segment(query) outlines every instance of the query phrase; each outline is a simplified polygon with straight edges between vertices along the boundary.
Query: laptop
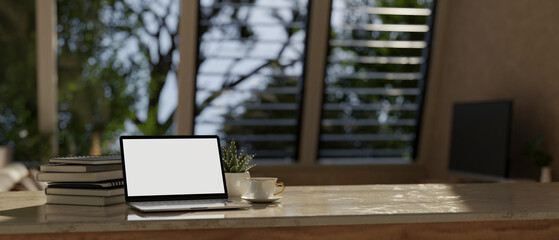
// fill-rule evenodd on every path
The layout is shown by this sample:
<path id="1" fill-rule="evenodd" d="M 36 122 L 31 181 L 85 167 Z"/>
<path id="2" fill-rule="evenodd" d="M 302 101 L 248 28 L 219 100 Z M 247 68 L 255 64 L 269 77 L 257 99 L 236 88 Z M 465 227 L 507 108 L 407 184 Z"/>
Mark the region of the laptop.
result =
<path id="1" fill-rule="evenodd" d="M 123 169 L 124 186 L 126 203 L 133 208 L 143 212 L 154 212 L 215 209 L 230 209 L 249 208 L 251 204 L 240 201 L 232 201 L 227 199 L 227 192 L 221 160 L 220 141 L 218 136 L 212 135 L 203 136 L 120 136 L 120 144 Z"/>

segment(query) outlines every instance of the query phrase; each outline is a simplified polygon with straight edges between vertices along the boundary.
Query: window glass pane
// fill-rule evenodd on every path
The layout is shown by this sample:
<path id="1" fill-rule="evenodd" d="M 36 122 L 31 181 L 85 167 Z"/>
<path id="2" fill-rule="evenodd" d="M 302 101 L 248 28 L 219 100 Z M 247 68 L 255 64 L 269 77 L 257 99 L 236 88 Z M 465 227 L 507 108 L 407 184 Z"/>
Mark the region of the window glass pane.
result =
<path id="1" fill-rule="evenodd" d="M 195 134 L 219 134 L 225 142 L 233 139 L 251 153 L 256 155 L 255 160 L 260 161 L 285 162 L 293 161 L 297 154 L 302 76 L 303 72 L 307 23 L 308 0 L 283 0 L 281 1 L 200 1 L 198 68 L 196 86 L 196 103 Z"/>
<path id="2" fill-rule="evenodd" d="M 407 163 L 411 161 L 419 111 L 421 103 L 422 85 L 427 54 L 429 23 L 432 2 L 428 0 L 405 0 L 401 1 L 381 0 L 372 1 L 362 0 L 333 0 L 331 20 L 331 36 L 329 42 L 330 49 L 326 71 L 324 99 L 319 152 L 319 160 L 324 163 Z"/>
<path id="3" fill-rule="evenodd" d="M 57 0 L 58 24 L 59 109 L 59 132 L 60 154 L 98 154 L 118 151 L 117 137 L 122 134 L 138 134 L 155 135 L 172 133 L 173 117 L 177 101 L 177 88 L 176 75 L 179 59 L 177 30 L 181 0 L 115 0 L 109 1 L 97 0 L 89 1 Z"/>
<path id="4" fill-rule="evenodd" d="M 37 121 L 38 117 L 37 104 L 36 61 L 35 0 L 2 0 L 0 4 L 0 51 L 3 55 L 0 59 L 0 145 L 8 146 L 15 150 L 13 156 L 15 161 L 33 161 L 38 162 L 41 158 L 45 158 L 51 153 L 48 144 L 48 137 L 39 135 Z"/>

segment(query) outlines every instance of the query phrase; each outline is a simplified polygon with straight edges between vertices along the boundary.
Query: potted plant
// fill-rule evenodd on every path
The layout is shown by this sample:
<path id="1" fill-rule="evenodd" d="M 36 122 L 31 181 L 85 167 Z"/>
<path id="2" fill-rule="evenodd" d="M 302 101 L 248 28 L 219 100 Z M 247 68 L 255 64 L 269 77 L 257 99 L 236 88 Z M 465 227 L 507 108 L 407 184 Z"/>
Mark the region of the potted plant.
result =
<path id="1" fill-rule="evenodd" d="M 250 162 L 254 156 L 246 153 L 242 150 L 238 152 L 236 144 L 234 140 L 232 140 L 227 147 L 222 147 L 222 161 L 225 174 L 227 190 L 229 198 L 238 198 L 245 194 L 248 190 L 248 183 L 247 179 L 250 178 L 250 173 L 247 171 L 256 165 L 250 163 Z"/>
<path id="2" fill-rule="evenodd" d="M 536 165 L 541 169 L 540 182 L 551 182 L 551 169 L 550 165 L 553 160 L 552 156 L 542 150 L 541 149 L 541 144 L 544 138 L 542 134 L 539 134 L 536 138 L 529 141 L 524 149 L 524 154 L 529 157 L 535 160 Z"/>

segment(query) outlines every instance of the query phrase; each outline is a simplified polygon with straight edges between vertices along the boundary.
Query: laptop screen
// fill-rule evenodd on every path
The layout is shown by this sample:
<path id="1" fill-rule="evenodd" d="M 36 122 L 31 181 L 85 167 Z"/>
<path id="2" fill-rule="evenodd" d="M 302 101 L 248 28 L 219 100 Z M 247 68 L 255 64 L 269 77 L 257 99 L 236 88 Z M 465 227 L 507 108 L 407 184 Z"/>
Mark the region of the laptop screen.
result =
<path id="1" fill-rule="evenodd" d="M 218 194 L 225 194 L 225 189 L 220 158 L 219 140 L 217 136 L 183 136 L 148 137 L 144 136 L 123 136 L 120 140 L 124 169 L 127 197 L 162 196 Z"/>

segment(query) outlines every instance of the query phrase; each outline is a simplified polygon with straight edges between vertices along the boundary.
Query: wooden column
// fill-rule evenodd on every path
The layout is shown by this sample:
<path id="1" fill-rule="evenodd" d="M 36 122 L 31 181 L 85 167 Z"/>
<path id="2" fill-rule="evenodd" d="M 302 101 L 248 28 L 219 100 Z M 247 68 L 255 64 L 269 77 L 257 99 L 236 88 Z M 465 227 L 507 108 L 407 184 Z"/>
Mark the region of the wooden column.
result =
<path id="1" fill-rule="evenodd" d="M 38 111 L 38 125 L 40 134 L 50 135 L 50 141 L 52 148 L 52 153 L 56 154 L 58 151 L 57 131 L 58 133 L 57 120 L 57 78 L 57 63 L 56 59 L 57 55 L 56 8 L 56 0 L 35 0 L 36 12 L 36 26 L 37 36 L 36 40 L 37 50 L 37 89 Z"/>
<path id="2" fill-rule="evenodd" d="M 188 135 L 193 134 L 194 124 L 195 100 L 194 98 L 196 85 L 195 81 L 196 71 L 196 65 L 198 42 L 197 36 L 198 8 L 198 0 L 183 0 L 181 3 L 181 10 L 179 22 L 179 43 L 180 59 L 179 68 L 177 76 L 178 84 L 178 103 L 176 111 L 176 123 L 177 129 L 176 133 L 180 135 Z"/>
<path id="3" fill-rule="evenodd" d="M 310 17 L 309 21 L 306 62 L 305 67 L 303 103 L 301 125 L 298 162 L 303 165 L 310 165 L 315 164 L 317 160 L 320 129 L 321 112 L 325 71 L 325 65 L 327 56 L 329 29 L 331 6 L 331 0 L 325 0 L 323 1 L 310 1 Z"/>

